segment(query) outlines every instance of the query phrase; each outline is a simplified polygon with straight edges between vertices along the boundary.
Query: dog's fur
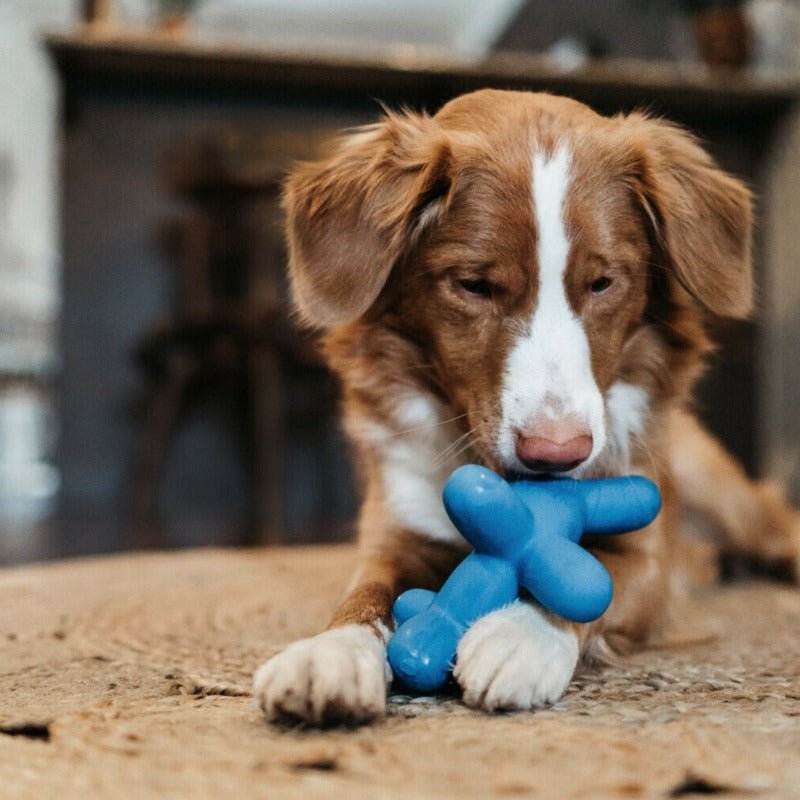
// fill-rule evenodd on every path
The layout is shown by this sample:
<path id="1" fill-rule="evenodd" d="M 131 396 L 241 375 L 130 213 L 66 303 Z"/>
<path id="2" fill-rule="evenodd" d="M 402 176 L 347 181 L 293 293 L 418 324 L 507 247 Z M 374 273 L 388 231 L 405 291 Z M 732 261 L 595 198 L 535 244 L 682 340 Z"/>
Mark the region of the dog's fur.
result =
<path id="1" fill-rule="evenodd" d="M 556 701 L 565 690 L 582 654 L 641 645 L 652 639 L 664 619 L 676 557 L 678 504 L 689 503 L 716 518 L 728 549 L 786 562 L 796 570 L 800 524 L 779 493 L 752 483 L 685 410 L 708 343 L 703 331 L 704 315 L 744 318 L 751 310 L 751 194 L 741 182 L 723 173 L 688 133 L 669 123 L 638 114 L 605 118 L 576 101 L 542 94 L 486 90 L 454 99 L 433 116 L 396 112 L 346 137 L 329 160 L 297 167 L 285 189 L 292 287 L 297 308 L 305 322 L 325 330 L 325 353 L 343 385 L 345 422 L 366 484 L 360 523 L 360 567 L 327 632 L 291 645 L 260 668 L 255 677 L 255 695 L 269 718 L 288 715 L 318 723 L 334 719 L 361 721 L 383 714 L 389 673 L 384 653 L 394 597 L 409 586 L 437 589 L 466 552 L 466 544 L 447 520 L 440 499 L 442 485 L 455 466 L 477 461 L 505 474 L 525 475 L 553 468 L 574 476 L 647 475 L 659 484 L 664 504 L 658 519 L 643 532 L 589 543 L 612 575 L 616 596 L 605 616 L 590 625 L 569 624 L 523 599 L 476 622 L 460 642 L 454 673 L 467 704 L 489 710 L 531 708 Z"/>

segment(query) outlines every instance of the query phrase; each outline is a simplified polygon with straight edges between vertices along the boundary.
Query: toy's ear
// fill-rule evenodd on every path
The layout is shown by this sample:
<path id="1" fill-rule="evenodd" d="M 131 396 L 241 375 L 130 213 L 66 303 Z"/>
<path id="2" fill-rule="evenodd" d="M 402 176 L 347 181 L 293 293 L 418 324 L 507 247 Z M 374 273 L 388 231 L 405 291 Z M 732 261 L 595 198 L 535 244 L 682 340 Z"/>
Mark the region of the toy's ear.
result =
<path id="1" fill-rule="evenodd" d="M 718 315 L 742 318 L 752 309 L 753 287 L 751 259 L 752 195 L 743 183 L 722 171 L 691 135 L 676 125 L 635 113 L 621 120 L 637 164 L 635 188 L 641 202 L 653 225 L 655 240 L 662 253 L 668 274 L 675 279 L 704 307 Z"/>
<path id="2" fill-rule="evenodd" d="M 389 113 L 380 123 L 362 128 L 343 140 L 332 157 L 324 161 L 299 165 L 286 182 L 283 204 L 287 214 L 290 277 L 295 305 L 306 322 L 323 328 L 354 319 L 366 312 L 378 297 L 392 269 L 423 232 L 441 218 L 449 202 L 453 185 L 453 157 L 448 141 L 437 123 L 427 115 Z"/>
<path id="3" fill-rule="evenodd" d="M 593 534 L 604 534 L 625 533 L 643 528 L 655 519 L 661 509 L 661 497 L 658 487 L 650 480 L 641 476 L 624 477 L 575 481 L 568 487 L 581 497 L 584 505 L 585 515 L 584 533 Z"/>

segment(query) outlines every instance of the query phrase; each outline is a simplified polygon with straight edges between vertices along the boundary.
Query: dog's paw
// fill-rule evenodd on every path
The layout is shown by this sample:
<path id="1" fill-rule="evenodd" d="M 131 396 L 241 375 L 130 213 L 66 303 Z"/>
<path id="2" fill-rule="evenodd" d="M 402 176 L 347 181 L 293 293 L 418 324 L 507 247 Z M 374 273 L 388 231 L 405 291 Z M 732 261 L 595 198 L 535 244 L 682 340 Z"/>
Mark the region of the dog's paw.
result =
<path id="1" fill-rule="evenodd" d="M 556 702 L 561 697 L 571 680 L 577 664 L 579 653 L 577 635 L 568 628 L 557 627 L 540 609 L 528 603 L 518 601 L 476 621 L 463 637 L 458 647 L 454 676 L 463 690 L 463 699 L 467 705 L 489 711 L 532 709 Z"/>
<path id="2" fill-rule="evenodd" d="M 349 625 L 326 631 L 316 636 L 295 642 L 261 666 L 254 675 L 254 696 L 268 720 L 283 718 L 297 719 L 316 724 L 339 721 L 361 723 L 383 715 L 386 707 L 386 688 L 391 678 L 384 644 L 369 625 Z"/>

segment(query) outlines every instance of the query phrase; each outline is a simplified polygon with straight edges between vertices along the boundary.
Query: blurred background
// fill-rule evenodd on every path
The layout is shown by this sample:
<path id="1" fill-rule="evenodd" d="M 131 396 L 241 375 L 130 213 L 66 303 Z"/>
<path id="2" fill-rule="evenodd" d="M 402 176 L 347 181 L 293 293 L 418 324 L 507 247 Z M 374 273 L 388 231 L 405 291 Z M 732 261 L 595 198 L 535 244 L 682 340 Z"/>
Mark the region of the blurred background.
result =
<path id="1" fill-rule="evenodd" d="M 217 544 L 299 543 L 350 538 L 357 496 L 336 416 L 337 388 L 316 357 L 313 339 L 292 329 L 286 296 L 279 185 L 292 161 L 316 156 L 335 130 L 375 119 L 381 102 L 432 110 L 459 93 L 486 86 L 552 91 L 576 97 L 607 113 L 642 107 L 684 123 L 700 135 L 724 166 L 749 181 L 760 197 L 756 265 L 760 288 L 758 312 L 750 323 L 713 324 L 721 345 L 699 394 L 700 414 L 754 474 L 771 474 L 800 500 L 800 363 L 796 351 L 800 333 L 800 1 L 600 0 L 439 0 L 0 0 L 0 312 L 0 563 L 138 548 Z"/>

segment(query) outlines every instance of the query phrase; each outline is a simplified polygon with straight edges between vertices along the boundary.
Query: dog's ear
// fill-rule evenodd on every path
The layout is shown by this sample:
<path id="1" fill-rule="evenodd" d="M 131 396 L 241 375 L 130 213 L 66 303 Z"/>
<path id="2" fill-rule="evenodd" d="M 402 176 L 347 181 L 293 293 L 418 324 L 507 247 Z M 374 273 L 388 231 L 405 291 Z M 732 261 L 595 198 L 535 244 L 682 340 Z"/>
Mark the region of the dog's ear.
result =
<path id="1" fill-rule="evenodd" d="M 676 125 L 639 114 L 632 114 L 622 120 L 637 162 L 636 192 L 653 225 L 655 240 L 665 259 L 665 268 L 705 308 L 718 315 L 740 318 L 746 317 L 752 308 L 753 288 L 751 257 L 752 195 L 743 183 L 722 171 L 691 135 Z"/>
<path id="2" fill-rule="evenodd" d="M 393 267 L 424 231 L 442 217 L 451 197 L 453 185 L 453 158 L 447 139 L 431 116 L 408 113 L 388 113 L 380 123 L 360 128 L 340 142 L 333 156 L 323 161 L 299 165 L 286 182 L 283 202 L 287 215 L 290 278 L 295 304 L 305 322 L 322 328 L 355 319 L 370 308 L 382 290 Z"/>

